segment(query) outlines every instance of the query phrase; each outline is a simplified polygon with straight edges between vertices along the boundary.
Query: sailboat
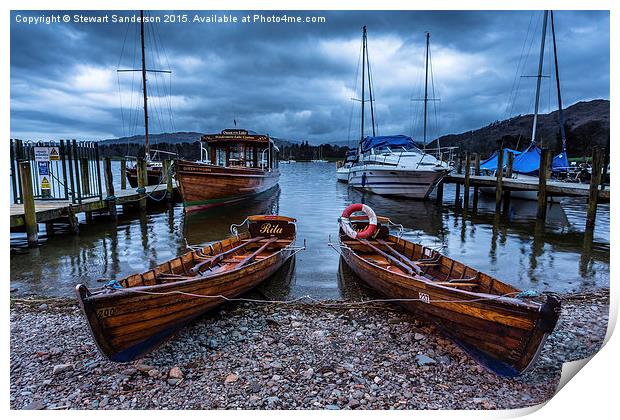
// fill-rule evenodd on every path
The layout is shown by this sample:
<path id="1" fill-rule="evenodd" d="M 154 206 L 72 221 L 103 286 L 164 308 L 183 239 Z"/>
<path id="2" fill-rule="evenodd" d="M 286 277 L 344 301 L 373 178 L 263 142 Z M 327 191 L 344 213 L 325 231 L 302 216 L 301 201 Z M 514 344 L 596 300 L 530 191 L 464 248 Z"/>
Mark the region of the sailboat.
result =
<path id="1" fill-rule="evenodd" d="M 539 110 L 540 94 L 546 35 L 548 23 L 549 11 L 545 10 L 543 16 L 543 22 L 538 66 L 535 105 L 530 145 L 522 152 L 510 149 L 504 149 L 504 153 L 510 152 L 514 153 L 513 170 L 513 178 L 528 180 L 538 182 L 541 150 L 537 140 L 537 123 Z M 569 167 L 566 150 L 566 137 L 563 114 L 557 56 L 553 10 L 550 14 L 551 19 L 556 85 L 558 100 L 560 133 L 562 142 L 562 151 L 552 159 L 551 168 L 553 172 L 567 171 Z M 538 200 L 538 191 L 512 191 L 511 197 L 529 200 Z M 490 171 L 497 170 L 497 151 L 490 157 L 480 164 L 481 169 Z M 485 187 L 479 189 L 484 193 L 495 193 L 495 187 Z M 559 202 L 558 197 L 550 197 L 550 201 Z"/>
<path id="2" fill-rule="evenodd" d="M 170 74 L 171 70 L 159 70 L 147 69 L 146 64 L 145 48 L 144 11 L 140 10 L 140 29 L 141 51 L 141 69 L 118 69 L 117 72 L 141 72 L 142 78 L 143 107 L 144 113 L 145 142 L 144 157 L 146 161 L 147 177 L 146 185 L 156 185 L 162 182 L 163 166 L 162 162 L 158 160 L 159 154 L 164 154 L 177 155 L 173 153 L 157 150 L 152 155 L 149 142 L 149 124 L 148 105 L 147 72 L 158 73 L 166 73 Z M 137 164 L 126 168 L 127 179 L 132 188 L 138 187 L 138 173 Z"/>
<path id="3" fill-rule="evenodd" d="M 361 131 L 357 160 L 350 165 L 348 182 L 351 187 L 380 195 L 419 199 L 427 198 L 435 186 L 452 168 L 431 154 L 418 148 L 411 137 L 403 135 L 380 136 L 376 135 L 371 74 L 367 48 L 367 31 L 364 25 L 362 40 Z M 365 87 L 367 74 L 372 125 L 373 136 L 364 136 Z M 427 37 L 426 71 L 428 72 L 428 50 L 429 46 Z"/>
<path id="4" fill-rule="evenodd" d="M 324 159 L 323 160 L 322 149 L 322 145 L 318 147 L 317 158 L 312 160 L 312 162 L 317 163 L 324 163 L 328 161 Z"/>

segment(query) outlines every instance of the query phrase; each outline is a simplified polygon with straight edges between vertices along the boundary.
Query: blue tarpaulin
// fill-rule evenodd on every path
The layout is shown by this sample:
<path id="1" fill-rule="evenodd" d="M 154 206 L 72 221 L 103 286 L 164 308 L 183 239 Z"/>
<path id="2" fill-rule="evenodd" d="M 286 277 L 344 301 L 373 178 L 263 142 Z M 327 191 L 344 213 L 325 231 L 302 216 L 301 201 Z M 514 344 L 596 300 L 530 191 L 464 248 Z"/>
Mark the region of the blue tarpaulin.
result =
<path id="1" fill-rule="evenodd" d="M 562 151 L 562 152 L 554 157 L 552 163 L 552 170 L 556 171 L 566 171 L 570 166 L 567 158 L 567 154 L 566 151 Z"/>
<path id="2" fill-rule="evenodd" d="M 540 163 L 541 149 L 535 145 L 530 145 L 526 150 L 517 157 L 515 159 L 513 163 L 513 172 L 517 173 L 534 175 L 538 173 L 540 168 Z M 552 171 L 565 170 L 569 166 L 566 151 L 562 151 L 561 153 L 552 158 Z"/>
<path id="3" fill-rule="evenodd" d="M 484 170 L 497 170 L 498 158 L 498 152 L 494 152 L 491 156 L 480 164 L 480 168 Z M 504 151 L 504 168 L 506 167 L 507 157 L 508 152 L 512 152 L 515 157 L 521 154 L 521 152 L 516 150 L 505 148 Z"/>
<path id="4" fill-rule="evenodd" d="M 368 151 L 372 148 L 388 147 L 392 148 L 401 147 L 407 147 L 405 148 L 415 147 L 415 143 L 411 137 L 403 135 L 396 135 L 392 136 L 368 136 L 363 140 L 362 145 L 362 152 Z"/>

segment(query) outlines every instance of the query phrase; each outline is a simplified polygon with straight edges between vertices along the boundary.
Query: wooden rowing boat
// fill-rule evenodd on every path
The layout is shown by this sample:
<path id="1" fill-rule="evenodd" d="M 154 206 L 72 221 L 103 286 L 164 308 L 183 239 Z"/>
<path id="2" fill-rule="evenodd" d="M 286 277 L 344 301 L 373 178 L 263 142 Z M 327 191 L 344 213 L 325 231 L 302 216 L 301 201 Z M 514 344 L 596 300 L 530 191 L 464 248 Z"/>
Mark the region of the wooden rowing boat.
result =
<path id="1" fill-rule="evenodd" d="M 396 303 L 434 323 L 447 335 L 483 365 L 499 375 L 513 377 L 522 373 L 532 366 L 547 337 L 554 329 L 560 313 L 560 300 L 555 294 L 547 294 L 545 302 L 523 297 L 521 291 L 490 276 L 428 248 L 390 234 L 388 227 L 390 223 L 388 219 L 379 217 L 375 236 L 370 239 L 352 239 L 340 229 L 340 251 L 344 260 L 354 273 L 372 288 L 391 299 L 402 299 Z M 355 216 L 349 219 L 356 230 L 364 229 L 368 224 L 368 218 Z"/>
<path id="2" fill-rule="evenodd" d="M 192 251 L 159 265 L 151 270 L 115 281 L 97 290 L 91 291 L 83 284 L 76 285 L 77 299 L 87 320 L 96 343 L 101 352 L 112 361 L 121 362 L 130 361 L 151 350 L 189 322 L 211 309 L 224 303 L 227 298 L 235 298 L 249 291 L 270 277 L 299 249 L 294 247 L 296 232 L 295 220 L 286 216 L 249 216 L 243 226 L 244 230 L 229 238 Z"/>

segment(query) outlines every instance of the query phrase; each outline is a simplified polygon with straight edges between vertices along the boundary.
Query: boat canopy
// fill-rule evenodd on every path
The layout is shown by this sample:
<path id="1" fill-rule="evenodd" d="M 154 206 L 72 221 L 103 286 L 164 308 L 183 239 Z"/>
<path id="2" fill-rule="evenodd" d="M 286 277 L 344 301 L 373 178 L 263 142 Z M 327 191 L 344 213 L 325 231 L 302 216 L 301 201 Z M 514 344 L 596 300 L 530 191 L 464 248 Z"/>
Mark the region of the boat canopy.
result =
<path id="1" fill-rule="evenodd" d="M 263 143 L 267 146 L 270 142 L 273 143 L 268 135 L 254 134 L 242 129 L 226 129 L 221 131 L 221 133 L 203 135 L 200 139 L 204 142 L 211 144 L 217 143 L 221 144 L 226 143 L 248 143 L 259 144 Z"/>
<path id="2" fill-rule="evenodd" d="M 496 151 L 487 159 L 480 164 L 480 168 L 484 170 L 496 170 L 498 162 L 498 152 Z M 508 152 L 512 152 L 515 157 L 521 154 L 521 152 L 517 150 L 506 148 L 504 148 L 504 168 L 506 167 L 506 163 L 507 159 L 506 158 Z"/>
<path id="3" fill-rule="evenodd" d="M 530 145 L 526 150 L 516 157 L 513 163 L 513 172 L 524 174 L 537 174 L 540 168 L 540 163 L 541 149 L 535 145 Z M 569 166 L 566 151 L 563 150 L 561 153 L 553 157 L 551 166 L 552 171 L 558 171 L 565 170 Z"/>
<path id="4" fill-rule="evenodd" d="M 408 136 L 402 135 L 394 135 L 392 136 L 369 136 L 365 137 L 362 143 L 362 152 L 366 152 L 373 148 L 388 147 L 392 148 L 395 147 L 403 147 L 407 148 L 416 147 L 414 142 L 412 138 Z"/>

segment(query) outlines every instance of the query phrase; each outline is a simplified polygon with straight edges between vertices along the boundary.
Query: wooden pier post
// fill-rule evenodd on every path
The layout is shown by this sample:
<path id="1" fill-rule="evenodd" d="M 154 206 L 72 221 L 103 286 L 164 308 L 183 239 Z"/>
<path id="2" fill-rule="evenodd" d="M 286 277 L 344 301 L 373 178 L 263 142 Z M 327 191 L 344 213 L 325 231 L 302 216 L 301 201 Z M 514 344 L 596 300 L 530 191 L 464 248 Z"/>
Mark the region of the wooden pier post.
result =
<path id="1" fill-rule="evenodd" d="M 473 190 L 473 204 L 472 202 L 473 212 L 476 213 L 477 212 L 479 193 L 478 186 L 476 185 Z M 480 176 L 480 157 L 479 153 L 475 153 L 474 166 L 474 175 L 476 176 Z"/>
<path id="2" fill-rule="evenodd" d="M 501 200 L 502 196 L 503 169 L 504 164 L 503 153 L 503 147 L 498 150 L 498 164 L 496 174 L 496 212 L 500 211 Z"/>
<path id="3" fill-rule="evenodd" d="M 120 173 L 121 179 L 120 177 L 121 183 L 121 190 L 125 190 L 127 187 L 127 183 L 126 166 L 127 162 L 126 159 L 121 159 L 120 163 L 120 167 L 121 175 Z"/>
<path id="4" fill-rule="evenodd" d="M 461 207 L 460 194 L 461 184 L 457 181 L 455 184 L 455 210 L 459 211 Z M 457 157 L 457 172 L 458 174 L 462 174 L 462 158 L 460 154 Z"/>
<path id="5" fill-rule="evenodd" d="M 163 174 L 166 178 L 166 197 L 168 201 L 172 201 L 174 192 L 173 188 L 172 177 L 172 162 L 169 158 L 163 161 Z"/>
<path id="6" fill-rule="evenodd" d="M 138 158 L 137 163 L 137 175 L 138 189 L 137 189 L 139 197 L 139 206 L 141 211 L 146 211 L 146 188 L 145 190 L 147 175 L 147 170 L 146 161 L 142 158 Z"/>
<path id="7" fill-rule="evenodd" d="M 601 181 L 603 158 L 600 147 L 593 147 L 592 164 L 592 175 L 590 181 L 590 186 L 588 200 L 588 205 L 586 225 L 586 230 L 590 230 L 594 229 L 597 209 L 599 190 L 599 186 Z"/>
<path id="8" fill-rule="evenodd" d="M 436 191 L 436 204 L 441 206 L 443 203 L 443 197 L 444 185 L 444 181 L 442 180 L 437 184 Z"/>
<path id="9" fill-rule="evenodd" d="M 117 219 L 116 198 L 114 194 L 113 175 L 111 165 L 111 160 L 108 156 L 104 160 L 104 172 L 106 192 L 107 196 L 104 201 L 107 201 L 109 214 L 113 219 Z"/>
<path id="10" fill-rule="evenodd" d="M 541 153 L 539 171 L 538 205 L 537 214 L 537 218 L 542 220 L 546 220 L 547 202 L 547 193 L 546 188 L 548 172 L 548 168 L 550 164 L 550 150 L 546 148 L 541 149 Z"/>
<path id="11" fill-rule="evenodd" d="M 90 195 L 90 177 L 88 159 L 87 157 L 82 157 L 79 159 L 81 182 L 82 190 L 82 194 L 87 196 Z M 92 212 L 86 210 L 85 217 L 87 223 L 92 223 Z"/>
<path id="12" fill-rule="evenodd" d="M 466 152 L 465 159 L 465 172 L 464 185 L 463 204 L 463 208 L 466 214 L 468 209 L 469 205 L 470 183 L 471 165 L 471 156 L 469 152 Z"/>
<path id="13" fill-rule="evenodd" d="M 22 200 L 24 208 L 24 220 L 26 229 L 28 246 L 33 248 L 38 246 L 38 227 L 36 219 L 36 214 L 34 201 L 31 170 L 29 161 L 19 163 Z"/>
<path id="14" fill-rule="evenodd" d="M 80 233 L 79 232 L 79 222 L 74 209 L 73 205 L 70 204 L 67 210 L 67 214 L 70 231 L 74 234 Z"/>
<path id="15" fill-rule="evenodd" d="M 512 178 L 513 170 L 514 155 L 512 152 L 508 152 L 507 156 L 506 171 L 506 176 L 508 179 Z M 504 189 L 503 196 L 503 213 L 508 214 L 510 207 L 511 191 L 508 189 Z"/>

